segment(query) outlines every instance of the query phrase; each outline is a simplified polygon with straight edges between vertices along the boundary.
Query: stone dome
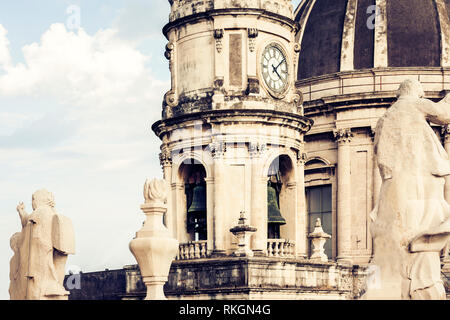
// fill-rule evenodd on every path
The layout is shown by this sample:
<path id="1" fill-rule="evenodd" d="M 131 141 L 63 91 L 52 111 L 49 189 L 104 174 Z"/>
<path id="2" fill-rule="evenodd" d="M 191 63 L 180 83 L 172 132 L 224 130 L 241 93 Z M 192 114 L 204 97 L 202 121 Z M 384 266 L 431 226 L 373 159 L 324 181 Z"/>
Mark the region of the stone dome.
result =
<path id="1" fill-rule="evenodd" d="M 376 68 L 418 67 L 450 67 L 450 29 L 449 24 L 450 0 L 302 0 L 295 13 L 295 18 L 299 28 L 296 37 L 297 42 L 301 45 L 298 63 L 298 80 L 301 80 L 338 72 Z M 374 20 L 376 2 L 378 6 L 379 18 L 375 27 Z"/>

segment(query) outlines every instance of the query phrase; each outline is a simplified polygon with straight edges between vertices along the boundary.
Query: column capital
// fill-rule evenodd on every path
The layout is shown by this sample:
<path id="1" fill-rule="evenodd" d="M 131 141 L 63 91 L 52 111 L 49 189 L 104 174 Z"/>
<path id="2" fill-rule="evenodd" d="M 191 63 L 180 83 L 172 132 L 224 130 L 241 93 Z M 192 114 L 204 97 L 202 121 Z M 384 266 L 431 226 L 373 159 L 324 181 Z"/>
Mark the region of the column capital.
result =
<path id="1" fill-rule="evenodd" d="M 344 128 L 340 129 L 335 129 L 333 132 L 334 137 L 338 144 L 341 144 L 350 143 L 352 138 L 353 138 L 353 133 L 352 133 L 350 128 Z"/>
<path id="2" fill-rule="evenodd" d="M 258 142 L 249 142 L 248 149 L 251 158 L 258 158 L 262 156 L 267 150 L 267 144 Z"/>
<path id="3" fill-rule="evenodd" d="M 207 147 L 211 153 L 212 158 L 215 159 L 219 159 L 223 157 L 226 151 L 226 143 L 223 141 L 217 141 L 210 143 Z"/>
<path id="4" fill-rule="evenodd" d="M 298 151 L 297 154 L 297 163 L 300 165 L 305 165 L 306 162 L 308 158 L 308 156 L 306 152 Z"/>
<path id="5" fill-rule="evenodd" d="M 167 166 L 172 166 L 172 155 L 170 151 L 166 149 L 162 149 L 161 153 L 159 154 L 160 164 L 163 168 Z"/>

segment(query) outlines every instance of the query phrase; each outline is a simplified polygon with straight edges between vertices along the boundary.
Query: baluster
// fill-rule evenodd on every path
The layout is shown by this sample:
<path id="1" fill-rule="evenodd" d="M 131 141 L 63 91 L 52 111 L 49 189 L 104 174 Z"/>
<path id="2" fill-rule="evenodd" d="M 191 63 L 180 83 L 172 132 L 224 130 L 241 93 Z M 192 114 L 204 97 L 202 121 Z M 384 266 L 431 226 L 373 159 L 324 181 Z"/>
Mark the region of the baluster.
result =
<path id="1" fill-rule="evenodd" d="M 181 250 L 182 260 L 186 260 L 187 259 L 186 248 L 186 244 L 182 244 L 181 246 Z"/>
<path id="2" fill-rule="evenodd" d="M 207 242 L 203 242 L 201 248 L 201 256 L 202 258 L 206 258 L 207 254 Z"/>
<path id="3" fill-rule="evenodd" d="M 279 255 L 279 244 L 280 244 L 279 242 L 275 240 L 274 243 L 274 251 L 273 255 L 276 257 L 280 256 Z"/>
<path id="4" fill-rule="evenodd" d="M 272 242 L 270 241 L 268 241 L 267 250 L 268 248 L 267 252 L 268 250 L 268 256 L 271 257 L 272 257 L 273 252 L 272 249 Z"/>
<path id="5" fill-rule="evenodd" d="M 199 244 L 197 241 L 194 245 L 194 247 L 195 259 L 199 259 L 200 257 L 200 251 Z"/>

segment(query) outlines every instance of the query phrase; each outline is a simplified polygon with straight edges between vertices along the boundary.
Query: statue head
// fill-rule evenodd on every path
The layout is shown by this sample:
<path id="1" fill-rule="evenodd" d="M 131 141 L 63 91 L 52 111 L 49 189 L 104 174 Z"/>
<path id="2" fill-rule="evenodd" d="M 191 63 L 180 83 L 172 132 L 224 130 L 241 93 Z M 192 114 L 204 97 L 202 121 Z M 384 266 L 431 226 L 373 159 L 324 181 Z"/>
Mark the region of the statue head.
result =
<path id="1" fill-rule="evenodd" d="M 424 97 L 425 94 L 423 88 L 421 84 L 418 80 L 412 79 L 408 79 L 404 81 L 403 81 L 400 86 L 397 92 L 397 98 L 410 96 L 408 97 L 420 98 Z"/>
<path id="2" fill-rule="evenodd" d="M 33 210 L 35 210 L 40 207 L 45 206 L 51 207 L 53 208 L 55 206 L 53 194 L 44 189 L 43 189 L 36 191 L 32 196 L 32 204 Z"/>

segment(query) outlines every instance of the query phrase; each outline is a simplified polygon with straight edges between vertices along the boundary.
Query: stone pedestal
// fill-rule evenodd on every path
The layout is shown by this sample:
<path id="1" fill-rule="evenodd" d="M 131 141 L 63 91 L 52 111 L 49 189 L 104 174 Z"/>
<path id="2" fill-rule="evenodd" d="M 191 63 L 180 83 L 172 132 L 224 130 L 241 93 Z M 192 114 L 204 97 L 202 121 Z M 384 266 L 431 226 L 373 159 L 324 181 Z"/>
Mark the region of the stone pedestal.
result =
<path id="1" fill-rule="evenodd" d="M 146 214 L 146 220 L 142 228 L 136 233 L 136 237 L 131 241 L 129 246 L 138 263 L 144 283 L 147 287 L 147 293 L 146 300 L 165 300 L 166 298 L 163 291 L 163 287 L 168 278 L 170 267 L 178 252 L 178 241 L 172 238 L 169 231 L 163 224 L 163 216 L 167 209 L 165 202 L 167 198 L 167 188 L 164 180 L 153 180 L 145 182 L 144 191 L 145 203 L 141 207 L 142 211 Z"/>
<path id="2" fill-rule="evenodd" d="M 323 230 L 320 219 L 317 219 L 314 231 L 307 236 L 312 240 L 313 248 L 313 252 L 310 258 L 313 262 L 327 262 L 328 258 L 324 252 L 324 246 L 327 239 L 331 238 L 330 234 L 326 234 Z"/>
<path id="3" fill-rule="evenodd" d="M 253 257 L 253 252 L 250 248 L 250 233 L 256 232 L 257 229 L 246 224 L 246 219 L 242 211 L 241 214 L 238 225 L 229 230 L 238 238 L 238 250 L 233 253 L 234 256 L 243 257 Z"/>

